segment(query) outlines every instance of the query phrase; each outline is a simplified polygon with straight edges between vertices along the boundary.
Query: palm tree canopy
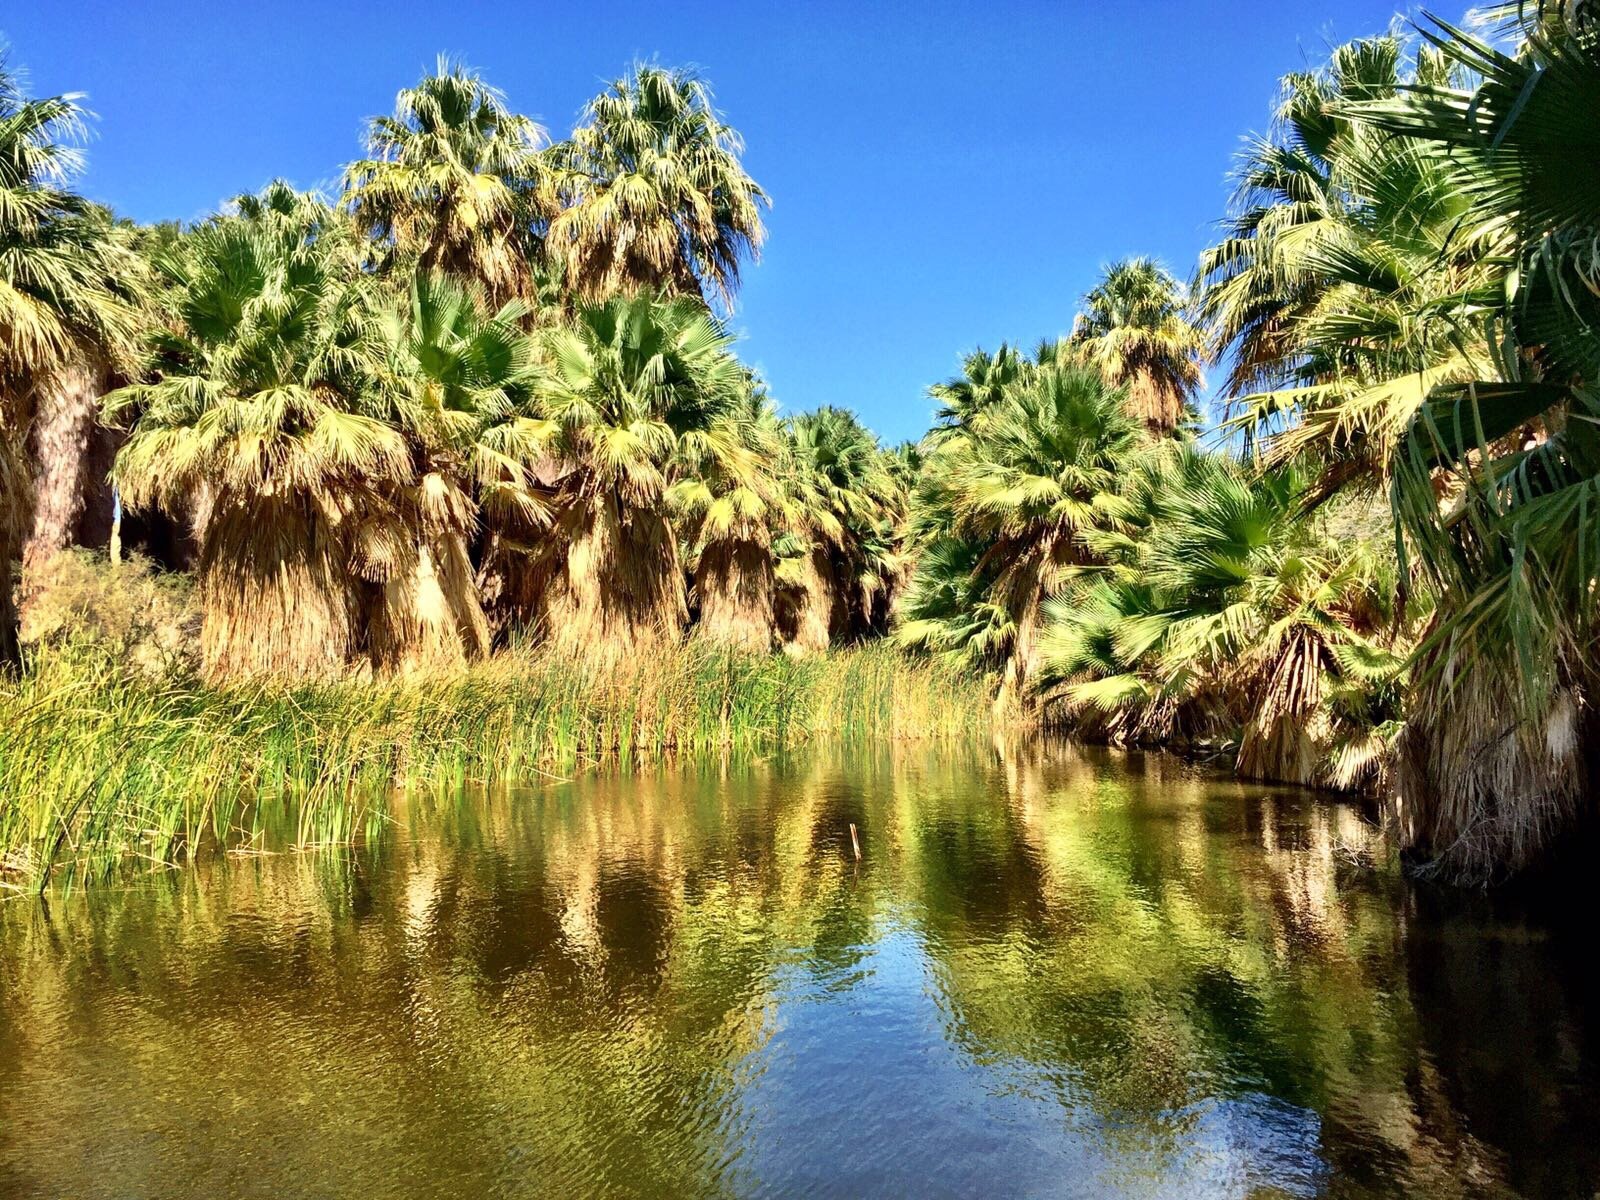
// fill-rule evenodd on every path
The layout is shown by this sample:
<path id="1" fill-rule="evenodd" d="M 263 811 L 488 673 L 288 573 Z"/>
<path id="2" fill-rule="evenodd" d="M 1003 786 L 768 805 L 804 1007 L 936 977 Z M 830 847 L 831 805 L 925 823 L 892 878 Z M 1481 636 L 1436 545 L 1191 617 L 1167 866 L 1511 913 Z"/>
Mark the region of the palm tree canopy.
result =
<path id="1" fill-rule="evenodd" d="M 1529 722 L 1542 716 L 1552 695 L 1574 681 L 1593 688 L 1594 589 L 1600 574 L 1600 525 L 1592 511 L 1600 476 L 1600 205 L 1594 189 L 1598 136 L 1592 118 L 1593 98 L 1600 89 L 1600 50 L 1590 18 L 1539 7 L 1521 13 L 1523 44 L 1511 55 L 1442 22 L 1425 32 L 1457 69 L 1403 95 L 1375 98 L 1350 110 L 1382 135 L 1410 139 L 1431 168 L 1444 174 L 1466 208 L 1458 219 L 1465 239 L 1484 246 L 1489 282 L 1474 293 L 1469 326 L 1490 350 L 1486 373 L 1465 383 L 1442 380 L 1413 412 L 1405 429 L 1391 495 L 1416 561 L 1440 593 L 1443 618 L 1432 639 L 1436 647 L 1465 646 L 1493 677 L 1506 674 Z"/>
<path id="2" fill-rule="evenodd" d="M 690 540 L 701 546 L 723 540 L 768 544 L 774 535 L 785 533 L 797 520 L 792 494 L 785 488 L 781 465 L 785 449 L 783 431 L 775 406 L 758 380 L 749 374 L 745 394 L 720 420 L 739 437 L 739 452 L 698 456 L 669 490 L 667 498 Z"/>
<path id="3" fill-rule="evenodd" d="M 794 537 L 785 541 L 784 578 L 794 583 L 809 572 L 807 562 L 819 556 L 828 563 L 832 576 L 835 634 L 848 634 L 872 624 L 874 608 L 889 594 L 904 565 L 898 545 L 907 497 L 892 467 L 893 453 L 882 449 L 875 435 L 849 410 L 825 405 L 787 421 L 786 483 Z"/>
<path id="4" fill-rule="evenodd" d="M 372 119 L 368 133 L 369 158 L 349 165 L 345 173 L 345 196 L 353 212 L 408 263 L 478 281 L 497 302 L 533 291 L 533 262 L 538 256 L 536 230 L 550 215 L 551 196 L 541 151 L 547 136 L 532 120 L 510 110 L 503 95 L 463 65 L 441 58 L 435 73 L 398 94 L 393 116 Z"/>
<path id="5" fill-rule="evenodd" d="M 342 484 L 408 475 L 412 464 L 403 438 L 384 418 L 373 358 L 373 307 L 368 281 L 347 271 L 345 261 L 282 225 L 235 217 L 216 220 L 193 231 L 159 265 L 170 286 L 176 331 L 157 339 L 157 379 L 121 389 L 106 398 L 109 417 L 139 414 L 132 435 L 118 457 L 115 473 L 130 506 L 182 508 L 196 487 L 207 486 L 240 497 L 296 492 L 327 497 Z M 306 199 L 304 213 L 319 212 L 314 201 Z"/>
<path id="6" fill-rule="evenodd" d="M 795 417 L 790 423 L 791 436 L 805 479 L 810 511 L 822 517 L 821 527 L 843 529 L 852 523 L 869 524 L 883 517 L 893 484 L 876 438 L 851 411 L 826 405 Z"/>
<path id="7" fill-rule="evenodd" d="M 1071 365 L 1041 367 L 1021 386 L 1012 389 L 964 435 L 956 439 L 930 463 L 930 473 L 943 479 L 957 530 L 969 536 L 1031 540 L 1048 531 L 1069 537 L 1101 523 L 1114 510 L 1117 473 L 1135 443 L 1137 426 L 1123 410 L 1124 392 L 1106 383 L 1098 373 Z"/>
<path id="8" fill-rule="evenodd" d="M 512 301 L 489 313 L 480 289 L 440 275 L 417 274 L 402 300 L 384 311 L 377 322 L 384 355 L 383 375 L 391 405 L 390 421 L 411 440 L 420 462 L 471 492 L 491 516 L 513 515 L 536 527 L 548 520 L 547 505 L 537 474 L 547 460 L 554 426 L 534 413 L 533 392 L 539 378 L 538 343 L 520 327 L 528 309 L 521 301 Z"/>
<path id="9" fill-rule="evenodd" d="M 961 375 L 929 387 L 929 396 L 941 404 L 935 416 L 935 428 L 940 429 L 962 426 L 1000 400 L 1007 389 L 1029 369 L 1029 364 L 1016 347 L 1003 342 L 993 355 L 979 348 L 963 357 Z"/>
<path id="10" fill-rule="evenodd" d="M 1021 374 L 972 420 L 933 443 L 916 490 L 912 528 L 926 546 L 908 592 L 902 643 L 947 653 L 967 662 L 1005 662 L 1014 683 L 1032 675 L 1038 606 L 1098 556 L 1096 539 L 1121 526 L 1126 508 L 1118 494 L 1118 478 L 1139 441 L 1139 425 L 1126 411 L 1126 391 L 1111 386 L 1100 372 L 1066 359 L 1052 359 Z"/>
<path id="11" fill-rule="evenodd" d="M 549 228 L 552 252 L 566 263 L 569 283 L 579 295 L 591 301 L 642 290 L 696 296 L 731 304 L 744 258 L 756 256 L 765 235 L 760 213 L 768 198 L 741 165 L 742 139 L 717 115 L 708 86 L 691 73 L 642 64 L 591 102 L 570 141 L 553 148 L 559 188 L 566 205 Z"/>
<path id="12" fill-rule="evenodd" d="M 1286 769 L 1284 750 L 1311 746 L 1312 759 L 1294 764 L 1302 781 L 1332 780 L 1348 786 L 1370 771 L 1387 748 L 1367 740 L 1376 722 L 1393 718 L 1405 647 L 1394 640 L 1401 626 L 1395 565 L 1371 513 L 1350 508 L 1309 517 L 1303 508 L 1308 476 L 1296 468 L 1256 474 L 1229 460 L 1183 447 L 1173 454 L 1158 449 L 1142 457 L 1123 485 L 1139 535 L 1109 552 L 1109 570 L 1078 578 L 1049 606 L 1041 646 L 1044 683 L 1069 711 L 1097 718 L 1111 736 L 1130 739 L 1249 730 L 1254 772 L 1280 778 Z"/>
<path id="13" fill-rule="evenodd" d="M 0 58 L 0 380 L 39 377 L 87 349 L 117 364 L 129 359 L 135 347 L 138 292 L 143 275 L 142 263 L 132 248 L 130 231 L 68 188 L 82 161 L 76 145 L 84 135 L 85 113 L 76 94 L 34 99 L 25 95 L 19 79 Z"/>
<path id="14" fill-rule="evenodd" d="M 658 505 L 676 476 L 700 460 L 715 460 L 730 470 L 747 455 L 738 416 L 748 377 L 730 350 L 734 337 L 694 299 L 662 301 L 637 295 L 579 309 L 572 326 L 548 331 L 543 339 L 547 364 L 537 385 L 539 413 L 553 425 L 552 451 L 581 471 L 583 491 L 614 491 L 632 505 Z"/>
<path id="15" fill-rule="evenodd" d="M 515 300 L 488 314 L 479 291 L 441 276 L 417 275 L 401 303 L 387 310 L 379 320 L 388 355 L 388 367 L 401 407 L 398 424 L 417 431 L 441 447 L 468 445 L 485 422 L 504 419 L 524 405 L 536 372 L 535 343 L 517 327 L 527 308 Z"/>
<path id="16" fill-rule="evenodd" d="M 1425 49 L 1412 56 L 1397 35 L 1352 42 L 1335 50 L 1327 69 L 1289 76 L 1273 135 L 1253 141 L 1236 174 L 1238 212 L 1224 240 L 1201 256 L 1199 300 L 1218 352 L 1233 359 L 1228 385 L 1238 428 L 1272 435 L 1276 463 L 1311 450 L 1328 463 L 1324 491 L 1355 477 L 1387 478 L 1403 428 L 1432 386 L 1478 376 L 1487 365 L 1488 347 L 1467 315 L 1485 302 L 1494 274 L 1483 238 L 1463 235 L 1467 198 L 1448 170 L 1413 138 L 1397 137 L 1356 116 L 1362 106 L 1391 100 L 1406 91 L 1447 85 L 1454 71 L 1445 55 Z"/>
<path id="17" fill-rule="evenodd" d="M 1109 265 L 1102 279 L 1084 298 L 1084 307 L 1071 339 L 1073 346 L 1114 385 L 1127 388 L 1130 408 L 1153 432 L 1163 433 L 1175 430 L 1204 382 L 1202 360 L 1206 350 L 1205 334 L 1187 316 L 1187 292 L 1170 273 L 1153 260 L 1133 257 Z"/>

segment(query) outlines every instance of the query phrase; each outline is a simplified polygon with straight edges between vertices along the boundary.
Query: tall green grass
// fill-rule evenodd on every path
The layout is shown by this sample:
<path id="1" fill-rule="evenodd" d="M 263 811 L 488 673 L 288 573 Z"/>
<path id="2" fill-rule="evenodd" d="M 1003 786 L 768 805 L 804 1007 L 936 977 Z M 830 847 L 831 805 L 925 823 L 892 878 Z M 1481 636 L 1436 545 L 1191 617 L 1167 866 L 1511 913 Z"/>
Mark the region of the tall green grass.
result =
<path id="1" fill-rule="evenodd" d="M 47 658 L 21 679 L 0 682 L 0 882 L 11 888 L 41 887 L 52 878 L 95 879 L 132 860 L 170 864 L 208 849 L 349 842 L 370 834 L 383 821 L 393 787 L 448 789 L 475 782 L 565 774 L 603 761 L 631 765 L 677 754 L 762 753 L 822 736 L 856 739 L 955 738 L 984 729 L 990 717 L 985 682 L 880 644 L 808 659 L 738 654 L 690 644 L 668 654 L 603 672 L 536 654 L 503 655 L 458 676 L 281 688 L 261 685 L 208 690 L 192 682 L 143 677 L 102 659 Z"/>

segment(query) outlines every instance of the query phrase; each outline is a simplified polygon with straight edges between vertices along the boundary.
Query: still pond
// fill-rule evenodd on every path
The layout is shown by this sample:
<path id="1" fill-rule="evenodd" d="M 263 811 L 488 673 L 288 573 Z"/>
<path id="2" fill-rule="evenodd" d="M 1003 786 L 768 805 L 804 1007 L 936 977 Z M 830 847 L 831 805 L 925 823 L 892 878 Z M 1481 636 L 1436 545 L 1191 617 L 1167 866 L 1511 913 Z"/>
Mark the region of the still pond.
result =
<path id="1" fill-rule="evenodd" d="M 270 845 L 104 887 L 0 902 L 0 1197 L 531 1197 L 538 1196 L 1589 1197 L 1600 1187 L 1600 1008 L 1589 925 L 1553 899 L 1452 893 L 1407 883 L 1387 866 L 1371 822 L 1358 808 L 1290 789 L 1243 784 L 1169 758 L 1055 747 L 1001 751 L 899 747 L 543 781 L 485 792 L 399 798 L 384 834 L 359 850 L 300 852 Z"/>

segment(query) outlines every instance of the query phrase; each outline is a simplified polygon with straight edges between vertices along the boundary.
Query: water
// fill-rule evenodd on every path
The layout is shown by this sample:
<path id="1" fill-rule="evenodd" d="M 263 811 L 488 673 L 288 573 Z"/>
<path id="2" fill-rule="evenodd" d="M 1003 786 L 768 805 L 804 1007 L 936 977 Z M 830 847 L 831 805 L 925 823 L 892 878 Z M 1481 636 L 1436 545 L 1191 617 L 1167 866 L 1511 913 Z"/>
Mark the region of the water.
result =
<path id="1" fill-rule="evenodd" d="M 248 856 L 62 900 L 0 904 L 0 1197 L 1040 1196 L 1143 1197 L 1592 1196 L 1600 1183 L 1599 1102 L 1587 933 L 1519 903 L 1415 890 L 1374 864 L 1374 831 L 1356 810 L 1288 790 L 1243 785 L 1161 758 L 1059 749 L 1008 754 L 900 749 L 570 782 L 401 804 L 388 838 L 363 852 Z"/>

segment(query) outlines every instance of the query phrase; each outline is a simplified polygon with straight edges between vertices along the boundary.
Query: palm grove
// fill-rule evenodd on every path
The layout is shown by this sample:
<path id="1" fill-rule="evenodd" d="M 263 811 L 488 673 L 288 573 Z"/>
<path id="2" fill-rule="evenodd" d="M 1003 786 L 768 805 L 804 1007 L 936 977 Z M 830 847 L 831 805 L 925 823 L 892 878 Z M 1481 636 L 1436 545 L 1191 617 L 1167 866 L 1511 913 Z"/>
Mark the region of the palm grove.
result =
<path id="1" fill-rule="evenodd" d="M 1444 877 L 1481 880 L 1535 863 L 1589 811 L 1599 451 L 1600 197 L 1600 26 L 1579 11 L 1511 6 L 1471 33 L 1442 24 L 1342 45 L 1323 68 L 1287 76 L 1268 134 L 1249 140 L 1235 168 L 1236 204 L 1187 287 L 1150 259 L 1112 264 L 1060 341 L 968 354 L 958 376 L 930 389 L 939 413 L 921 443 L 887 450 L 846 410 L 781 417 L 721 322 L 762 239 L 765 194 L 741 166 L 741 144 L 694 75 L 642 65 L 590 103 L 569 139 L 553 142 L 472 72 L 445 62 L 367 128 L 367 148 L 331 199 L 276 184 L 189 228 L 134 228 L 71 191 L 81 114 L 71 98 L 29 99 L 7 74 L 0 90 L 0 561 L 22 561 L 15 593 L 26 610 L 98 485 L 90 444 L 116 446 L 108 478 L 131 515 L 180 530 L 202 610 L 197 669 L 206 686 L 459 670 L 508 647 L 616 664 L 691 638 L 740 652 L 805 654 L 878 635 L 991 680 L 998 716 L 1118 743 L 1205 747 L 1228 753 L 1242 776 L 1380 794 L 1413 861 Z M 1204 430 L 1196 407 L 1209 363 L 1222 375 L 1223 422 Z M 12 588 L 0 589 L 0 655 L 21 661 Z"/>

